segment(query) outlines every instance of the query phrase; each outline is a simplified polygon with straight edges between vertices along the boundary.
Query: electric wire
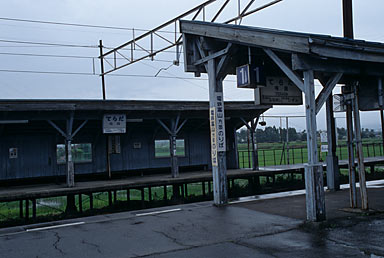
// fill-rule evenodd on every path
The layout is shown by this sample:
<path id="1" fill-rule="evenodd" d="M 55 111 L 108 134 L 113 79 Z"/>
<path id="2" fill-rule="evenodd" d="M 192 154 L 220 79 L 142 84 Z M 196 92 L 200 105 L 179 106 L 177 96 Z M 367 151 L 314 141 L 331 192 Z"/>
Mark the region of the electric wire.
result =
<path id="1" fill-rule="evenodd" d="M 140 29 L 124 27 L 112 26 L 99 25 L 85 24 L 76 23 L 62 22 L 48 21 L 38 20 L 24 19 L 14 18 L 4 17 L 0 17 L 0 20 L 16 22 L 35 23 L 41 24 L 56 25 L 65 26 L 80 27 L 84 27 L 102 29 L 123 30 L 133 31 L 134 30 L 136 31 L 147 32 L 151 30 L 144 29 Z M 174 33 L 174 31 L 161 31 L 159 32 L 170 33 Z"/>
<path id="2" fill-rule="evenodd" d="M 4 52 L 0 52 L 0 55 L 20 56 L 38 57 L 57 58 L 65 58 L 84 59 L 98 59 L 98 57 L 94 56 L 89 56 L 69 55 L 57 55 L 45 54 L 25 53 Z M 142 61 L 149 61 L 160 62 L 173 63 L 173 61 L 162 59 L 157 59 L 151 60 L 145 59 Z M 127 59 L 123 58 L 116 57 L 116 59 L 121 60 L 125 60 Z M 104 59 L 112 60 L 115 58 L 105 58 Z M 182 63 L 184 62 L 179 62 Z"/>

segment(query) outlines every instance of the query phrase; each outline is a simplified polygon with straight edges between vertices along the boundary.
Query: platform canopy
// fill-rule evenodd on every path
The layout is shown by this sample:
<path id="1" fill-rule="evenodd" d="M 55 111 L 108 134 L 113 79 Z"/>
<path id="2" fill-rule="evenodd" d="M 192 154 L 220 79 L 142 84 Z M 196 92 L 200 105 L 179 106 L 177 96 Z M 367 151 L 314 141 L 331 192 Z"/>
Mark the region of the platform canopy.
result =
<path id="1" fill-rule="evenodd" d="M 383 85 L 384 69 L 384 44 L 329 36 L 268 29 L 262 28 L 195 21 L 180 21 L 180 29 L 183 35 L 185 71 L 195 73 L 196 77 L 203 73 L 208 73 L 210 88 L 210 101 L 212 108 L 216 108 L 215 98 L 217 94 L 223 94 L 222 85 L 223 79 L 228 75 L 237 74 L 238 87 L 248 86 L 255 89 L 255 100 L 275 101 L 274 105 L 301 104 L 301 91 L 305 96 L 306 126 L 307 131 L 308 163 L 305 174 L 306 180 L 306 195 L 307 219 L 313 221 L 325 220 L 325 207 L 323 173 L 318 161 L 316 116 L 325 103 L 327 107 L 327 124 L 330 160 L 327 159 L 327 181 L 330 172 L 335 174 L 332 164 L 337 164 L 335 137 L 335 126 L 333 112 L 332 92 L 336 84 L 346 84 L 340 104 L 348 109 L 347 118 L 353 109 L 354 115 L 355 133 L 357 141 L 357 157 L 359 161 L 359 174 L 362 204 L 362 209 L 368 209 L 368 202 L 365 186 L 365 177 L 362 148 L 359 142 L 361 131 L 359 113 L 359 105 L 365 110 L 384 109 Z M 226 203 L 225 184 L 225 165 L 218 163 L 218 177 L 218 204 Z M 314 82 L 317 78 L 323 86 L 319 96 L 315 95 Z M 298 92 L 298 98 L 290 100 L 290 92 Z M 336 183 L 333 179 L 328 181 L 328 185 Z M 371 94 L 362 94 L 367 92 Z"/>
<path id="2" fill-rule="evenodd" d="M 238 66 L 248 63 L 248 47 L 252 47 L 252 54 L 259 62 L 264 61 L 267 73 L 281 73 L 270 55 L 264 50 L 271 50 L 275 52 L 285 65 L 295 71 L 301 71 L 310 69 L 315 71 L 315 75 L 321 76 L 321 73 L 340 73 L 357 76 L 384 76 L 384 44 L 330 36 L 268 29 L 253 27 L 213 23 L 194 21 L 182 21 L 180 26 L 184 37 L 185 54 L 185 72 L 206 72 L 204 65 L 200 62 L 201 56 L 195 54 L 191 49 L 197 48 L 195 42 L 204 36 L 205 43 L 218 50 L 222 50 L 221 55 L 231 52 L 230 66 L 227 66 L 229 74 L 235 74 L 237 65 Z M 226 49 L 228 43 L 232 43 L 231 48 Z"/>

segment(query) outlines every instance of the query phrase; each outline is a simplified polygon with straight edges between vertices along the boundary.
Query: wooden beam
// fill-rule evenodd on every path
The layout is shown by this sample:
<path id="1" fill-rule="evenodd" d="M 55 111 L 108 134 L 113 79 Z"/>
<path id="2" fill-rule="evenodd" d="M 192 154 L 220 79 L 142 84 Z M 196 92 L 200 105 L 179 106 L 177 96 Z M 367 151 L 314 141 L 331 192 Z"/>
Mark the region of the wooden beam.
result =
<path id="1" fill-rule="evenodd" d="M 328 98 L 332 93 L 332 92 L 336 85 L 339 81 L 343 75 L 342 73 L 337 73 L 329 79 L 327 83 L 324 85 L 322 86 L 324 87 L 318 96 L 316 100 L 316 114 L 318 114 L 320 110 Z M 322 84 L 324 83 L 320 81 Z"/>
<path id="2" fill-rule="evenodd" d="M 371 76 L 384 76 L 384 64 L 369 62 L 365 62 L 364 65 L 356 61 L 345 60 L 330 58 L 312 57 L 308 55 L 292 54 L 292 70 L 297 71 L 302 71 L 306 70 L 311 69 L 318 72 L 335 73 L 366 75 Z"/>
<path id="3" fill-rule="evenodd" d="M 346 45 L 344 49 L 343 46 L 336 47 L 332 47 L 321 45 L 310 45 L 310 52 L 317 55 L 325 57 L 342 59 L 347 60 L 352 60 L 364 62 L 371 62 L 384 63 L 384 52 L 380 53 L 372 53 L 367 51 L 360 48 L 352 49 L 348 49 L 351 47 Z"/>
<path id="4" fill-rule="evenodd" d="M 252 130 L 251 126 L 250 126 L 246 120 L 242 117 L 240 117 L 240 119 L 247 128 L 248 130 Z"/>
<path id="5" fill-rule="evenodd" d="M 74 138 L 81 129 L 85 126 L 88 121 L 89 120 L 85 120 L 74 132 L 72 135 L 72 138 Z"/>
<path id="6" fill-rule="evenodd" d="M 158 119 L 155 120 L 169 133 L 167 134 L 170 134 L 171 136 L 172 132 L 168 127 L 162 120 Z"/>
<path id="7" fill-rule="evenodd" d="M 224 49 L 216 52 L 207 56 L 204 57 L 199 60 L 195 61 L 193 65 L 198 65 L 203 64 L 210 60 L 210 59 L 214 59 L 216 58 L 227 54 L 229 50 L 229 47 L 228 47 Z M 229 44 L 231 44 L 230 42 Z"/>
<path id="8" fill-rule="evenodd" d="M 176 132 L 177 135 L 179 132 L 183 127 L 188 120 L 189 119 L 185 119 L 180 125 L 177 129 Z"/>
<path id="9" fill-rule="evenodd" d="M 234 27 L 233 25 L 188 21 L 180 21 L 181 32 L 187 36 L 192 37 L 187 34 L 195 36 L 201 36 L 214 38 L 220 40 L 224 40 L 235 43 L 239 43 L 243 45 L 250 45 L 254 46 L 272 48 L 303 53 L 310 53 L 309 48 L 308 37 L 297 35 L 293 35 L 283 34 L 278 31 L 272 31 L 263 29 L 246 27 Z"/>
<path id="10" fill-rule="evenodd" d="M 59 132 L 65 139 L 67 138 L 67 134 L 65 133 L 63 132 L 65 131 L 61 130 L 62 129 L 58 127 L 53 121 L 49 120 L 46 121 Z"/>
<path id="11" fill-rule="evenodd" d="M 270 49 L 265 48 L 264 51 L 275 63 L 287 76 L 303 93 L 304 91 L 304 85 L 302 79 L 293 71 L 277 56 L 274 52 Z"/>

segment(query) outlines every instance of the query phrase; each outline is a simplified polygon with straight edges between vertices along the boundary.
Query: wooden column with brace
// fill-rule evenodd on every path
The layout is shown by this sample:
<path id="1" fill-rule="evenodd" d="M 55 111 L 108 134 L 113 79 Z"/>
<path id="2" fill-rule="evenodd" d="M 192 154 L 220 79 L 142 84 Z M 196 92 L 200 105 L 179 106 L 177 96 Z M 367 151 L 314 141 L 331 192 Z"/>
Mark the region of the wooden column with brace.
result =
<path id="1" fill-rule="evenodd" d="M 74 116 L 74 112 L 71 112 L 68 119 L 66 121 L 66 128 L 65 132 L 57 125 L 52 121 L 51 120 L 47 120 L 48 123 L 53 127 L 64 137 L 65 141 L 65 145 L 66 167 L 66 182 L 68 187 L 73 187 L 75 186 L 74 175 L 75 174 L 74 167 L 74 161 L 72 155 L 72 141 L 73 139 L 77 134 L 85 125 L 88 121 L 89 120 L 86 120 L 78 126 L 78 127 L 74 132 L 73 130 Z"/>
<path id="2" fill-rule="evenodd" d="M 214 57 L 208 61 L 207 70 L 209 78 L 209 96 L 210 118 L 211 144 L 212 167 L 213 179 L 214 203 L 216 205 L 222 205 L 227 204 L 228 200 L 227 178 L 226 157 L 226 148 L 225 143 L 226 139 L 225 134 L 225 117 L 218 117 L 224 115 L 223 85 L 223 78 L 218 78 L 216 71 L 216 63 Z"/>
<path id="3" fill-rule="evenodd" d="M 323 85 L 323 88 L 316 100 L 316 115 L 319 112 L 325 101 L 326 105 L 326 111 L 327 131 L 328 149 L 328 153 L 326 158 L 327 178 L 327 186 L 329 190 L 335 191 L 340 189 L 339 175 L 339 171 L 338 158 L 336 154 L 336 135 L 335 120 L 333 110 L 333 99 L 332 92 L 338 82 L 339 82 L 343 75 L 342 73 L 336 73 L 327 80 L 329 81 L 324 81 L 324 77 L 319 79 L 320 83 Z"/>
<path id="4" fill-rule="evenodd" d="M 228 203 L 227 175 L 226 156 L 226 144 L 224 106 L 223 87 L 223 81 L 227 74 L 228 64 L 230 59 L 228 57 L 232 47 L 232 43 L 228 43 L 225 49 L 215 52 L 203 38 L 199 39 L 196 39 L 195 44 L 200 55 L 201 59 L 195 62 L 194 65 L 203 64 L 208 75 L 209 79 L 209 113 L 211 140 L 211 157 L 212 165 L 213 183 L 214 205 L 220 206 Z"/>
<path id="5" fill-rule="evenodd" d="M 176 150 L 177 144 L 177 135 L 183 127 L 188 120 L 189 119 L 185 119 L 179 126 L 180 116 L 180 114 L 178 114 L 176 119 L 171 119 L 171 125 L 169 128 L 162 120 L 158 119 L 157 118 L 158 123 L 166 130 L 169 135 L 170 143 L 170 153 L 171 169 L 171 173 L 173 178 L 177 178 L 179 176 L 179 172 L 178 159 L 176 154 L 177 148 Z"/>
<path id="6" fill-rule="evenodd" d="M 306 118 L 307 138 L 308 160 L 308 165 L 305 166 L 306 201 L 307 220 L 312 221 L 320 221 L 325 220 L 326 216 L 325 211 L 325 199 L 323 178 L 322 165 L 318 164 L 317 141 L 316 109 L 314 86 L 314 75 L 312 70 L 304 71 L 304 84 L 305 100 Z"/>
<path id="7" fill-rule="evenodd" d="M 72 139 L 73 117 L 73 113 L 71 113 L 70 118 L 65 122 L 67 123 L 66 130 L 65 148 L 66 162 L 66 167 L 67 175 L 66 180 L 68 188 L 69 187 L 74 187 L 75 184 L 74 179 L 74 163 L 72 155 L 72 148 L 71 143 L 72 145 Z"/>

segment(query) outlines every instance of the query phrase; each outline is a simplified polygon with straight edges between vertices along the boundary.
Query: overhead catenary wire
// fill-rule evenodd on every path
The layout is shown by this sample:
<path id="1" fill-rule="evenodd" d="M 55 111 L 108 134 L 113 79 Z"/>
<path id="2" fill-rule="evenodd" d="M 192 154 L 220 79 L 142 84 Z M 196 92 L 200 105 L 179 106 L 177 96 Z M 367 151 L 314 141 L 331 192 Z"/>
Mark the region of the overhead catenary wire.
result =
<path id="1" fill-rule="evenodd" d="M 98 46 L 96 45 L 88 45 L 70 44 L 54 43 L 48 42 L 44 42 L 28 41 L 14 40 L 10 40 L 0 39 L 0 42 L 8 43 L 23 44 L 35 45 L 50 46 L 66 47 L 70 47 L 89 48 L 98 48 Z"/>
<path id="2" fill-rule="evenodd" d="M 5 52 L 0 52 L 0 55 L 20 56 L 37 57 L 57 58 L 65 58 L 84 59 L 96 59 L 99 57 L 93 56 L 89 56 L 69 55 L 58 55 L 46 54 L 26 53 Z M 173 61 L 162 59 L 156 59 L 156 57 L 154 60 L 150 60 L 146 59 L 142 61 L 160 62 L 173 63 Z M 123 60 L 126 58 L 122 58 L 116 57 L 116 59 Z M 113 60 L 115 58 L 104 58 L 107 59 Z M 184 62 L 179 62 L 182 63 Z"/>
<path id="3" fill-rule="evenodd" d="M 24 19 L 16 18 L 4 17 L 0 17 L 0 20 L 16 22 L 33 23 L 43 24 L 54 25 L 66 26 L 79 27 L 95 28 L 100 29 L 122 30 L 124 30 L 133 31 L 131 30 L 146 32 L 151 31 L 146 29 L 142 29 L 123 27 L 114 26 L 96 25 L 88 24 L 74 23 L 64 22 L 48 21 L 38 20 Z M 169 33 L 174 33 L 174 31 L 162 31 L 160 32 Z"/>

